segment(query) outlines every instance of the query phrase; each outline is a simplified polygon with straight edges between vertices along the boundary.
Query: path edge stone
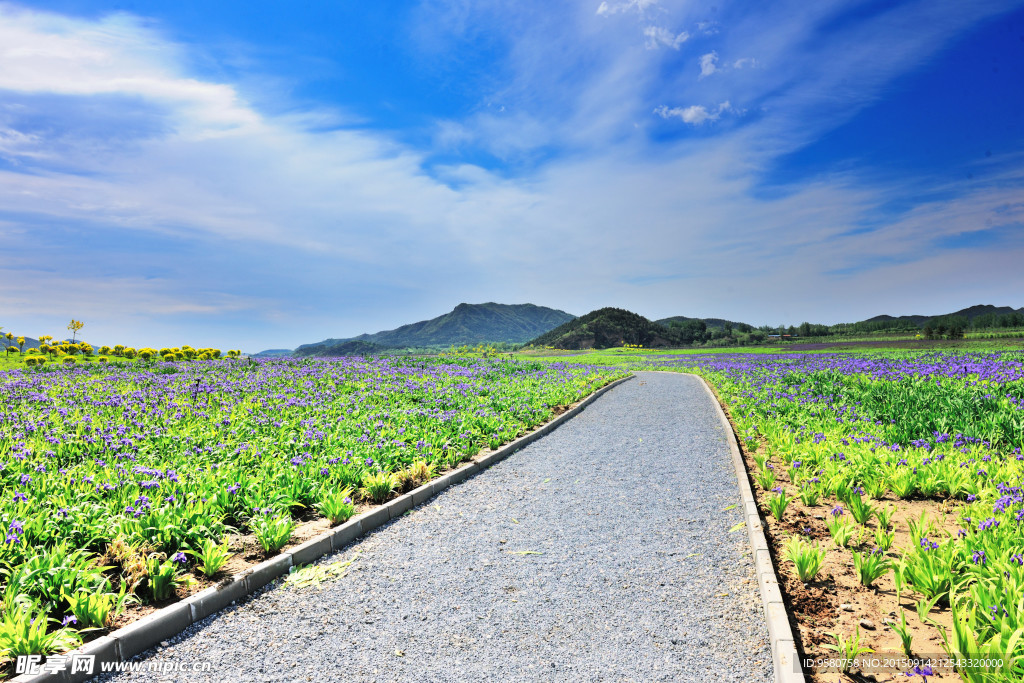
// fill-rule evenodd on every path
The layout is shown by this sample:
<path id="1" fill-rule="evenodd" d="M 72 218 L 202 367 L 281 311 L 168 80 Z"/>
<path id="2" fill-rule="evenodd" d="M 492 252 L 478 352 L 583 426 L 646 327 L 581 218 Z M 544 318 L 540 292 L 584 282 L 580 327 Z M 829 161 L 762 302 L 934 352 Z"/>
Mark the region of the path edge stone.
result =
<path id="1" fill-rule="evenodd" d="M 178 635 L 191 626 L 254 593 L 300 564 L 307 564 L 339 550 L 453 485 L 472 477 L 549 433 L 584 410 L 589 405 L 611 389 L 635 377 L 631 375 L 606 384 L 560 415 L 497 450 L 471 460 L 409 492 L 352 519 L 211 587 L 152 613 L 99 639 L 63 654 L 69 658 L 76 654 L 98 654 L 96 662 L 123 662 Z M 98 665 L 92 675 L 84 675 L 80 672 L 72 676 L 68 670 L 54 673 L 23 674 L 10 679 L 10 683 L 59 683 L 84 681 L 103 672 Z"/>
<path id="2" fill-rule="evenodd" d="M 762 522 L 750 484 L 748 473 L 733 429 L 717 397 L 709 384 L 702 376 L 685 373 L 695 377 L 700 381 L 714 406 L 720 422 L 726 435 L 741 494 L 741 505 L 755 564 L 755 573 L 762 600 L 773 659 L 775 683 L 804 683 L 805 677 L 800 666 L 793 632 L 779 586 L 778 578 L 771 560 Z"/>

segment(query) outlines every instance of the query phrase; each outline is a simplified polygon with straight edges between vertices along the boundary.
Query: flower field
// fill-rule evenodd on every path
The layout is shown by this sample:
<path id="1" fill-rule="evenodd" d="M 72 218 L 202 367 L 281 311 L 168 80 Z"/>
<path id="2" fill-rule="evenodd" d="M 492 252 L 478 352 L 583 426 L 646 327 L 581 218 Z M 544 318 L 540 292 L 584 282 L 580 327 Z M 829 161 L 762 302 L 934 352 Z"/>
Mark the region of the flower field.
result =
<path id="1" fill-rule="evenodd" d="M 1024 432 L 1024 353 L 889 353 L 862 355 L 689 356 L 649 359 L 648 368 L 690 371 L 707 378 L 727 407 L 745 451 L 791 610 L 796 612 L 805 657 L 831 659 L 830 681 L 873 652 L 907 663 L 898 676 L 929 676 L 932 672 L 967 681 L 1023 681 L 1024 677 L 1024 502 L 1022 491 Z"/>
<path id="2" fill-rule="evenodd" d="M 0 557 L 3 622 L 0 626 L 0 660 L 21 654 L 57 652 L 78 645 L 83 631 L 108 627 L 129 606 L 171 600 L 184 583 L 221 573 L 242 535 L 270 555 L 290 542 L 297 520 L 316 514 L 335 524 L 346 520 L 364 503 L 379 503 L 486 449 L 501 446 L 625 373 L 586 366 L 473 359 L 345 359 L 330 360 L 214 361 L 69 366 L 0 373 L 0 520 L 4 534 Z"/>

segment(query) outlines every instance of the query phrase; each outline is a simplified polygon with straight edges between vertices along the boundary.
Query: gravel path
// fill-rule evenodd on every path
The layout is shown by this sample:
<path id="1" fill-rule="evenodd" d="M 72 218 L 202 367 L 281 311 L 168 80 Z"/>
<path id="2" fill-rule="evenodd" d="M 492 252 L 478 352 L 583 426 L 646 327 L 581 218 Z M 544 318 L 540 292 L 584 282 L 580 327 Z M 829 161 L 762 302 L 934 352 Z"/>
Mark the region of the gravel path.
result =
<path id="1" fill-rule="evenodd" d="M 193 627 L 143 659 L 158 666 L 186 663 L 190 672 L 120 674 L 103 680 L 404 681 L 552 680 L 557 681 L 769 681 L 772 677 L 772 660 L 746 532 L 728 532 L 741 518 L 738 488 L 725 437 L 710 400 L 696 378 L 684 375 L 640 372 L 637 378 L 616 387 L 566 424 L 487 471 L 456 486 L 322 562 L 354 559 L 346 575 L 306 589 L 276 584 Z M 211 662 L 211 673 L 192 674 L 193 662 Z"/>

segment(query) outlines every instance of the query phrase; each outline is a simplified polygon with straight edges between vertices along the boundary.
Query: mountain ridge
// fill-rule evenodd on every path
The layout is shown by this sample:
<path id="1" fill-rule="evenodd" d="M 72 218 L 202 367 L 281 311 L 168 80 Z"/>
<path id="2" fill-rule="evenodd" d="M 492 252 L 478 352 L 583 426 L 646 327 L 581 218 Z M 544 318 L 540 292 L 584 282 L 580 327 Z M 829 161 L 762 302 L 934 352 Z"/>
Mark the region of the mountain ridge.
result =
<path id="1" fill-rule="evenodd" d="M 362 352 L 375 353 L 398 348 L 441 347 L 498 343 L 520 344 L 576 317 L 557 309 L 530 304 L 502 304 L 487 302 L 482 304 L 460 303 L 450 312 L 434 318 L 404 325 L 394 329 L 342 339 L 333 338 L 297 347 L 293 354 L 297 356 L 350 355 L 358 349 Z"/>
<path id="2" fill-rule="evenodd" d="M 552 346 L 556 348 L 572 350 L 594 348 L 600 349 L 630 344 L 653 348 L 670 346 L 679 342 L 677 336 L 669 329 L 640 315 L 624 309 L 607 307 L 592 311 L 580 317 L 565 323 L 539 336 L 529 343 L 534 346 Z"/>
<path id="3" fill-rule="evenodd" d="M 535 344 L 547 334 L 578 318 L 566 312 L 533 304 L 510 305 L 488 302 L 483 304 L 460 303 L 450 312 L 434 318 L 375 333 L 346 338 L 330 338 L 314 343 L 302 345 L 293 351 L 282 349 L 269 349 L 253 355 L 264 357 L 371 354 L 384 353 L 404 348 L 424 348 L 497 343 L 522 344 L 531 342 Z M 672 316 L 652 321 L 623 309 L 605 308 L 596 311 L 617 311 L 639 316 L 640 320 L 633 320 L 639 327 L 627 333 L 624 328 L 615 333 L 624 339 L 641 338 L 685 345 L 694 340 L 722 335 L 728 326 L 737 331 L 766 330 L 769 326 L 756 327 L 747 323 L 719 318 L 699 318 L 684 316 Z M 831 326 L 813 326 L 823 329 L 832 328 L 835 334 L 855 333 L 861 328 L 877 331 L 905 329 L 923 329 L 929 322 L 960 317 L 971 323 L 984 316 L 1000 317 L 1012 314 L 1024 316 L 1024 308 L 978 304 L 954 312 L 937 315 L 909 315 L 895 316 L 883 314 L 853 323 L 841 323 Z M 516 321 L 515 313 L 523 315 L 534 322 Z M 610 327 L 601 334 L 612 334 Z M 661 329 L 651 329 L 647 325 L 656 325 Z M 533 336 L 526 335 L 540 328 Z"/>

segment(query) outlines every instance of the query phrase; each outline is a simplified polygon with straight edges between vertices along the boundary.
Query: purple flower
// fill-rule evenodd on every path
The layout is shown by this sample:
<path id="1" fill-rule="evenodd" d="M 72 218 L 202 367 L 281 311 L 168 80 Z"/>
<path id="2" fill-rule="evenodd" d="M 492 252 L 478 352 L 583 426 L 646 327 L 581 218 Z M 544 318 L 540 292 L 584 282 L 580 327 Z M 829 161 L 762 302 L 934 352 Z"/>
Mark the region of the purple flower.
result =
<path id="1" fill-rule="evenodd" d="M 934 676 L 933 669 L 928 665 L 915 665 L 911 672 L 906 672 L 904 676 L 910 677 L 917 676 L 921 676 L 923 680 L 927 683 L 927 676 Z"/>
<path id="2" fill-rule="evenodd" d="M 13 520 L 9 526 L 9 532 L 16 534 L 20 534 L 24 532 L 24 526 L 22 522 L 17 520 Z"/>
<path id="3" fill-rule="evenodd" d="M 843 515 L 844 513 L 843 507 L 840 505 L 836 505 L 831 511 L 832 517 L 837 517 Z"/>
<path id="4" fill-rule="evenodd" d="M 240 483 L 236 482 L 235 484 L 227 487 L 227 492 L 231 495 L 236 494 L 241 487 Z"/>
<path id="5" fill-rule="evenodd" d="M 77 618 L 73 615 L 68 615 L 63 618 L 62 622 L 62 627 L 66 627 L 72 624 L 77 624 L 78 622 Z"/>
<path id="6" fill-rule="evenodd" d="M 13 502 L 17 503 L 18 502 L 27 502 L 28 498 L 24 493 L 20 492 L 16 492 L 13 497 Z"/>
<path id="7" fill-rule="evenodd" d="M 981 550 L 977 550 L 972 553 L 972 560 L 975 565 L 985 565 L 987 560 L 985 551 Z"/>
<path id="8" fill-rule="evenodd" d="M 997 528 L 1000 524 L 1000 522 L 994 518 L 991 517 L 979 523 L 978 528 L 979 531 L 984 531 Z"/>
<path id="9" fill-rule="evenodd" d="M 188 561 L 186 555 L 180 551 L 172 556 L 171 560 L 179 563 L 183 565 L 187 564 Z"/>

